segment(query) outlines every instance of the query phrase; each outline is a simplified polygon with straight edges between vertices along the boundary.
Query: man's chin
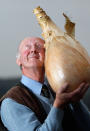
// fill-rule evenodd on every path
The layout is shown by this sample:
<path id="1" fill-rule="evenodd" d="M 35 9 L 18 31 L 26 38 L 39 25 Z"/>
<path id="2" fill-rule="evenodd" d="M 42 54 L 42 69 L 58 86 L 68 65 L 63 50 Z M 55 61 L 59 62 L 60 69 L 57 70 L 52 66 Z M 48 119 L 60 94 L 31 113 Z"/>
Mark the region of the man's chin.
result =
<path id="1" fill-rule="evenodd" d="M 40 62 L 40 60 L 36 58 L 31 58 L 27 61 L 29 61 L 29 63 L 36 62 L 34 63 L 39 62 Z"/>
<path id="2" fill-rule="evenodd" d="M 28 65 L 31 66 L 37 66 L 35 67 L 39 66 L 42 66 L 42 64 L 39 60 L 33 61 L 34 60 L 30 61 L 29 61 Z"/>
<path id="3" fill-rule="evenodd" d="M 29 58 L 29 60 L 38 60 L 40 59 L 36 57 L 33 57 Z"/>

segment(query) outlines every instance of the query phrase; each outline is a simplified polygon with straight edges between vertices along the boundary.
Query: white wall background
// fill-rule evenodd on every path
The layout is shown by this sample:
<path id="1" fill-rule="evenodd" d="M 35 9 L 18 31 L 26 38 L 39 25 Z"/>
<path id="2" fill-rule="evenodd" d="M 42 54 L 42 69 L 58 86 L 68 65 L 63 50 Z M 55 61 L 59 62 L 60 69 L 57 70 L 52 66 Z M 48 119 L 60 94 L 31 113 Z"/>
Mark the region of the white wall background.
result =
<path id="1" fill-rule="evenodd" d="M 70 17 L 71 17 L 74 22 L 76 22 L 76 37 L 82 44 L 87 50 L 90 55 L 90 0 L 0 0 L 0 78 L 7 78 L 16 77 L 21 75 L 19 67 L 17 66 L 15 61 L 16 59 L 16 54 L 17 48 L 21 40 L 29 36 L 37 36 L 41 37 L 41 29 L 38 24 L 36 20 L 36 18 L 32 11 L 33 11 L 33 9 L 39 5 L 43 8 L 52 19 L 60 28 L 64 30 L 64 25 L 65 21 L 63 16 L 62 15 L 63 11 L 64 12 Z"/>

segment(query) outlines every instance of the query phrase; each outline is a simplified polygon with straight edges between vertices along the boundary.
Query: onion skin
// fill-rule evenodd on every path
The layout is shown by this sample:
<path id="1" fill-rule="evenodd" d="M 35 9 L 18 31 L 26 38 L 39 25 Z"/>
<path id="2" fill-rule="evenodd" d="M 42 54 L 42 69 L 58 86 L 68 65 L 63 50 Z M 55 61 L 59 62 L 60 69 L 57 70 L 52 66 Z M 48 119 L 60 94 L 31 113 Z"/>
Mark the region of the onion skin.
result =
<path id="1" fill-rule="evenodd" d="M 60 43 L 55 39 L 54 40 L 53 38 L 52 43 L 51 45 L 46 52 L 46 56 L 47 56 L 45 60 L 45 70 L 47 78 L 52 88 L 55 92 L 59 89 L 57 88 L 61 88 L 65 82 L 68 82 L 70 86 L 67 91 L 68 92 L 70 92 L 77 88 L 81 82 L 90 82 L 90 66 L 88 62 L 78 51 L 73 48 L 69 46 L 64 44 L 65 43 Z"/>
<path id="2" fill-rule="evenodd" d="M 69 87 L 66 92 L 70 92 L 76 89 L 81 83 L 82 82 L 86 82 L 90 83 L 90 58 L 87 52 L 83 46 L 76 40 L 74 36 L 75 28 L 75 24 L 71 23 L 71 22 L 68 17 L 64 14 L 67 20 L 67 22 L 65 26 L 66 30 L 66 33 L 64 32 L 56 26 L 56 24 L 51 20 L 49 16 L 47 16 L 45 12 L 39 7 L 38 6 L 35 10 L 34 8 L 34 14 L 36 14 L 37 19 L 43 31 L 42 35 L 45 41 L 45 50 L 46 48 L 45 57 L 45 72 L 49 83 L 54 92 L 55 92 L 59 89 L 57 88 L 62 88 L 64 83 L 66 82 L 69 83 Z M 71 26 L 69 25 L 72 25 L 72 28 Z M 67 25 L 68 23 L 68 27 Z M 70 26 L 70 29 L 69 27 Z"/>

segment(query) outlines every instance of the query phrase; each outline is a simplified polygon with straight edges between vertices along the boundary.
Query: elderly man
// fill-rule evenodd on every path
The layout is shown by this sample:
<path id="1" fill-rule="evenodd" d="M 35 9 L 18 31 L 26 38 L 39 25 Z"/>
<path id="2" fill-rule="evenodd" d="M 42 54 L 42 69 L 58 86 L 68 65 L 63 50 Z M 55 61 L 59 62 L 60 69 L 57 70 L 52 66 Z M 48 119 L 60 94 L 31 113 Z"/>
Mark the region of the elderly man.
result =
<path id="1" fill-rule="evenodd" d="M 79 102 L 87 90 L 89 86 L 89 84 L 84 82 L 80 84 L 80 85 L 75 91 L 68 93 L 66 91 L 69 86 L 69 83 L 65 83 L 62 88 L 57 91 L 56 95 L 52 92 L 51 88 L 46 86 L 44 80 L 45 74 L 44 65 L 45 51 L 44 46 L 44 42 L 45 41 L 40 38 L 35 37 L 31 37 L 29 38 L 25 38 L 20 44 L 16 62 L 20 67 L 21 68 L 22 76 L 20 83 L 19 83 L 8 91 L 2 98 L 0 102 L 1 102 L 1 119 L 4 126 L 5 127 L 10 131 L 35 131 L 33 130 L 42 131 L 54 131 L 75 130 L 86 131 L 90 130 L 90 125 L 89 127 L 90 120 L 90 115 L 86 115 L 89 114 L 86 108 L 83 104 L 83 103 Z M 89 116 L 89 117 L 86 118 L 86 116 Z"/>

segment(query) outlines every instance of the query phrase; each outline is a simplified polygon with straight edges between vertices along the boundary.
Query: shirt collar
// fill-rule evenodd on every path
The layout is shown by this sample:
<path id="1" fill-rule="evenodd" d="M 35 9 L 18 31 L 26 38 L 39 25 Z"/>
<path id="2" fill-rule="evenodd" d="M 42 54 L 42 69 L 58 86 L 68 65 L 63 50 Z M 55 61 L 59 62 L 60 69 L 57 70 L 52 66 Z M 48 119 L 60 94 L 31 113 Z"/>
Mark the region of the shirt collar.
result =
<path id="1" fill-rule="evenodd" d="M 39 82 L 31 79 L 24 75 L 22 75 L 21 82 L 23 84 L 30 90 L 35 94 L 39 94 L 40 95 L 42 87 L 42 83 Z"/>

